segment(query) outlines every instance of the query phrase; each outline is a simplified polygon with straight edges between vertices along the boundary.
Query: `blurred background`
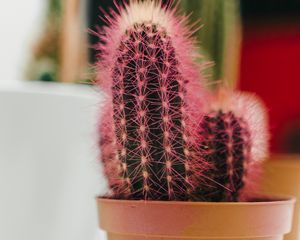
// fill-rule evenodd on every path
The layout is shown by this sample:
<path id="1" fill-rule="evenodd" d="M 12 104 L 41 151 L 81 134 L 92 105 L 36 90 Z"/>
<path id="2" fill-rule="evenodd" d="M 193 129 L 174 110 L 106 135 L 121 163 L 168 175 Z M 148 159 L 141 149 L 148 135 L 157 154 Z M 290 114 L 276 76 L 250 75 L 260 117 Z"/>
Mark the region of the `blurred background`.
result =
<path id="1" fill-rule="evenodd" d="M 201 30 L 195 34 L 198 39 L 201 53 L 204 57 L 202 61 L 214 62 L 213 66 L 206 69 L 205 73 L 210 85 L 214 88 L 224 82 L 228 86 L 257 93 L 266 102 L 270 116 L 270 124 L 272 132 L 272 141 L 271 148 L 273 152 L 300 152 L 300 102 L 298 97 L 299 79 L 298 72 L 300 45 L 300 28 L 299 24 L 300 12 L 300 0 L 225 0 L 181 0 L 180 7 L 182 12 L 191 13 L 191 22 L 200 19 Z M 31 0 L 16 7 L 13 3 L 1 0 L 1 39 L 0 50 L 2 59 L 0 71 L 1 77 L 0 81 L 35 80 L 55 82 L 88 83 L 94 79 L 94 70 L 91 66 L 95 63 L 96 54 L 92 47 L 98 40 L 96 36 L 89 34 L 87 29 L 93 29 L 104 24 L 99 17 L 101 13 L 99 7 L 107 10 L 114 7 L 111 0 L 49 0 L 45 1 Z"/>
<path id="2" fill-rule="evenodd" d="M 96 161 L 98 155 L 95 137 L 96 124 L 101 108 L 102 92 L 90 86 L 95 77 L 94 65 L 97 53 L 91 48 L 99 39 L 88 33 L 88 29 L 96 30 L 104 24 L 99 15 L 101 15 L 100 7 L 106 11 L 114 7 L 113 0 L 28 0 L 19 2 L 0 0 L 0 125 L 0 226 L 0 239 L 15 240 L 21 236 L 25 239 L 53 239 L 57 240 L 80 239 L 97 239 L 95 206 L 93 200 L 94 196 L 105 189 L 105 183 L 101 176 L 101 170 Z M 300 0 L 180 0 L 180 12 L 191 13 L 191 22 L 200 19 L 201 30 L 195 34 L 199 43 L 199 50 L 204 57 L 200 61 L 212 63 L 205 71 L 208 87 L 215 89 L 222 85 L 255 93 L 263 99 L 268 108 L 271 133 L 271 150 L 273 154 L 300 154 L 300 99 L 299 95 L 300 83 Z M 15 223 L 14 218 L 30 222 L 40 230 L 29 232 L 30 227 L 18 232 L 13 231 Z M 18 206 L 18 195 L 27 196 L 32 208 L 20 209 L 12 213 L 13 206 Z M 59 223 L 52 203 L 57 207 L 66 211 L 65 218 Z M 39 203 L 31 203 L 35 195 Z M 38 204 L 40 211 L 36 212 L 35 204 Z M 36 177 L 39 173 L 43 178 Z M 10 214 L 10 220 L 5 219 Z M 16 200 L 12 201 L 12 195 Z"/>

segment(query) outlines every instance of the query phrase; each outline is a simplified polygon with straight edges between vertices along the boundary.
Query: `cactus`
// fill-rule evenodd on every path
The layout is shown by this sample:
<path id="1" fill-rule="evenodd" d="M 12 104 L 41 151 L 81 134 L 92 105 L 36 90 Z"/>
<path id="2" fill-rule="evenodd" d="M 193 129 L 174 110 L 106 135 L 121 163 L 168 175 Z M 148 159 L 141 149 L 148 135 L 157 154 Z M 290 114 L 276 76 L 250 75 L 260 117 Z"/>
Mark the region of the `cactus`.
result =
<path id="1" fill-rule="evenodd" d="M 199 84 L 199 67 L 195 62 L 197 56 L 193 41 L 191 37 L 193 30 L 187 26 L 187 17 L 176 17 L 176 8 L 171 8 L 169 4 L 163 7 L 160 1 L 146 1 L 132 0 L 129 5 L 117 6 L 119 12 L 113 12 L 105 16 L 108 25 L 99 33 L 100 43 L 96 48 L 101 52 L 99 66 L 99 81 L 108 95 L 108 103 L 110 107 L 102 120 L 100 128 L 101 134 L 100 144 L 105 171 L 112 191 L 112 197 L 130 199 L 173 200 L 186 200 L 195 198 L 195 183 L 201 168 L 201 162 L 196 150 L 197 135 L 196 124 L 201 112 L 200 99 L 197 95 L 201 88 Z"/>
<path id="2" fill-rule="evenodd" d="M 215 99 L 206 99 L 207 108 L 204 112 L 203 97 L 207 94 L 201 86 L 202 78 L 200 73 L 201 67 L 195 61 L 198 56 L 192 36 L 193 30 L 187 24 L 187 17 L 176 17 L 176 8 L 172 8 L 170 3 L 162 6 L 161 1 L 149 0 L 131 0 L 129 4 L 117 5 L 117 12 L 112 11 L 104 16 L 107 25 L 98 34 L 100 41 L 96 49 L 100 52 L 98 65 L 99 71 L 99 82 L 107 95 L 106 109 L 100 123 L 100 138 L 101 158 L 111 191 L 110 197 L 123 199 L 214 201 L 238 201 L 244 199 L 246 186 L 252 181 L 251 176 L 255 165 L 266 157 L 268 136 L 266 125 L 264 108 L 256 98 L 250 95 L 222 90 Z"/>
<path id="3" fill-rule="evenodd" d="M 202 140 L 200 144 L 202 155 L 209 166 L 203 173 L 203 177 L 198 187 L 199 195 L 206 201 L 239 201 L 242 196 L 243 189 L 249 180 L 250 173 L 252 172 L 256 162 L 260 161 L 266 157 L 268 136 L 266 132 L 266 125 L 264 108 L 256 98 L 250 95 L 237 93 L 227 93 L 228 97 L 221 94 L 221 98 L 213 101 L 214 106 L 211 112 L 203 117 L 199 127 Z"/>

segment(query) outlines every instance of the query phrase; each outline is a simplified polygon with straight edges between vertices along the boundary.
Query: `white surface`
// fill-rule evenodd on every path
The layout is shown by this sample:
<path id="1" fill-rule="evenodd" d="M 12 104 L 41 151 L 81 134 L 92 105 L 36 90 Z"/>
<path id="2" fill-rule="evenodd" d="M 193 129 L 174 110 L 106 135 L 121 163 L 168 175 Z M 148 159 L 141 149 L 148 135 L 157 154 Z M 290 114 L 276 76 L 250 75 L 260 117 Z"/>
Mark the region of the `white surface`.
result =
<path id="1" fill-rule="evenodd" d="M 97 229 L 96 208 L 94 197 L 104 190 L 105 184 L 103 179 L 100 175 L 100 168 L 97 162 L 97 150 L 95 132 L 101 94 L 95 90 L 87 87 L 69 85 L 42 83 L 18 83 L 20 84 L 0 85 L 0 240 L 96 240 Z"/>
<path id="2" fill-rule="evenodd" d="M 45 0 L 36 0 L 16 1 L 0 0 L 0 82 L 7 81 L 15 81 L 12 79 L 23 79 L 26 62 L 29 59 L 34 40 L 40 30 L 44 20 Z"/>

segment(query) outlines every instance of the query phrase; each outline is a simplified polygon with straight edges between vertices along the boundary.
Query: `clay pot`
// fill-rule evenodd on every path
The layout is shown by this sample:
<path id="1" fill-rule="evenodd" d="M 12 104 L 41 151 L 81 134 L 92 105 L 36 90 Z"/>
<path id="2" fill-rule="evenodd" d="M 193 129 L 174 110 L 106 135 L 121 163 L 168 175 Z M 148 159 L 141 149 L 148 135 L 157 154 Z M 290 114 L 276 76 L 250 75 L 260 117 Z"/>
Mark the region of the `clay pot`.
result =
<path id="1" fill-rule="evenodd" d="M 222 203 L 198 202 L 172 202 L 150 201 L 116 200 L 97 198 L 100 227 L 108 233 L 108 240 L 196 240 L 228 239 L 241 240 L 282 240 L 284 235 L 290 231 L 292 222 L 293 208 L 295 200 L 291 198 L 258 199 L 254 202 Z"/>
<path id="2" fill-rule="evenodd" d="M 279 155 L 275 156 L 272 156 L 270 160 L 264 163 L 264 168 L 261 186 L 263 191 L 268 194 L 286 194 L 295 196 L 297 199 L 295 206 L 294 216 L 292 228 L 291 232 L 285 236 L 284 240 L 300 240 L 300 184 L 300 155 Z"/>

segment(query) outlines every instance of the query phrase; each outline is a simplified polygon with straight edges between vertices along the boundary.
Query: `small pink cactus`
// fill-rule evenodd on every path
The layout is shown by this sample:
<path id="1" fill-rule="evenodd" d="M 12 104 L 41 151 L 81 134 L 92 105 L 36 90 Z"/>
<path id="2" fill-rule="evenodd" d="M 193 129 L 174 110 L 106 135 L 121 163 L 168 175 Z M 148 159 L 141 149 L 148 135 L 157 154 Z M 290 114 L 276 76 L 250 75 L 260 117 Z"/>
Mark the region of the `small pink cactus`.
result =
<path id="1" fill-rule="evenodd" d="M 174 200 L 185 200 L 193 198 L 192 194 L 195 188 L 196 175 L 201 167 L 200 157 L 196 155 L 196 144 L 198 139 L 197 125 L 201 112 L 200 95 L 203 91 L 199 85 L 201 78 L 199 74 L 200 66 L 193 61 L 198 57 L 192 37 L 192 31 L 187 25 L 187 17 L 177 17 L 175 13 L 176 9 L 162 6 L 161 2 L 148 0 L 144 1 L 132 1 L 123 7 L 117 6 L 119 12 L 113 12 L 105 17 L 108 24 L 99 35 L 102 43 L 97 47 L 101 52 L 99 67 L 99 81 L 109 97 L 108 104 L 112 107 L 107 112 L 102 122 L 100 145 L 102 149 L 102 158 L 110 185 L 116 198 Z"/>
<path id="2" fill-rule="evenodd" d="M 255 163 L 262 160 L 267 156 L 268 148 L 268 140 L 267 127 L 264 107 L 258 99 L 250 94 L 229 92 L 222 92 L 217 98 L 212 101 L 212 105 L 210 111 L 202 120 L 200 126 L 200 134 L 203 140 L 201 142 L 201 149 L 202 155 L 210 166 L 203 174 L 204 178 L 201 179 L 199 190 L 203 200 L 210 201 L 238 201 L 241 196 L 241 192 L 248 183 L 250 174 L 256 165 Z"/>

